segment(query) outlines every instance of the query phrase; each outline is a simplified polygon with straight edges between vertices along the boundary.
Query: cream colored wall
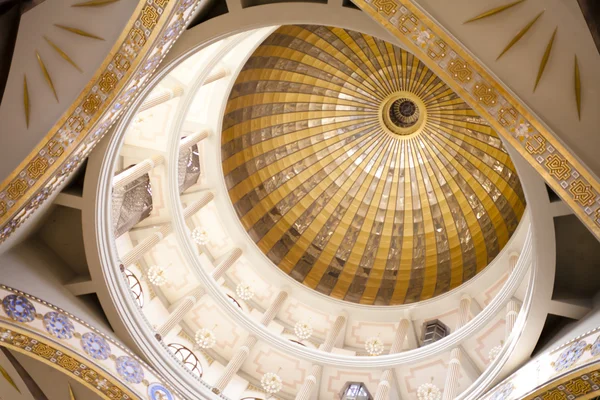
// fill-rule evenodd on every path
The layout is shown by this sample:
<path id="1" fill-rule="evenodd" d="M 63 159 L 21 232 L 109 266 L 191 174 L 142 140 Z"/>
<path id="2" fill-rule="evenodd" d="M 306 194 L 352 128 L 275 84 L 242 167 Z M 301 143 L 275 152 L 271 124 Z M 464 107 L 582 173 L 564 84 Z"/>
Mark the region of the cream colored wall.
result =
<path id="1" fill-rule="evenodd" d="M 51 250 L 38 240 L 31 238 L 0 255 L 0 283 L 23 291 L 47 301 L 59 307 L 64 309 L 109 334 L 113 332 L 105 321 L 104 321 L 99 312 L 86 304 L 80 299 L 71 294 L 63 285 L 73 277 L 71 272 Z"/>

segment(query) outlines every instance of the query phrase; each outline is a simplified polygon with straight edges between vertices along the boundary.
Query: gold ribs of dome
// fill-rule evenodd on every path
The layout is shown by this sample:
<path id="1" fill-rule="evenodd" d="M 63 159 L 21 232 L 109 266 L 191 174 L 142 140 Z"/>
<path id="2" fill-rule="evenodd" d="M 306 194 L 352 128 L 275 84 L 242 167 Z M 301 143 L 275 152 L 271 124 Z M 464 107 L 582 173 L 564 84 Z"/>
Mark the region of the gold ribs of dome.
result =
<path id="1" fill-rule="evenodd" d="M 514 166 L 496 133 L 454 92 L 413 55 L 389 43 L 358 32 L 322 26 L 283 26 L 270 35 L 253 53 L 238 76 L 227 103 L 222 132 L 222 166 L 231 201 L 247 233 L 270 260 L 289 276 L 309 287 L 334 298 L 365 304 L 390 305 L 411 303 L 432 298 L 461 285 L 486 267 L 506 244 L 522 217 L 526 201 Z"/>

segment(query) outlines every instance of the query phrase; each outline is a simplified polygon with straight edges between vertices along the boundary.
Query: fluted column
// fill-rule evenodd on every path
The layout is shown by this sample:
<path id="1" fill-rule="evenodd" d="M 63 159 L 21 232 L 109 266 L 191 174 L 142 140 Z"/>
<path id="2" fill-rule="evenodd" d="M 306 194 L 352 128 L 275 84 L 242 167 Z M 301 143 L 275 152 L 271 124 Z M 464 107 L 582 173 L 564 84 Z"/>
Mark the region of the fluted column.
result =
<path id="1" fill-rule="evenodd" d="M 458 389 L 458 380 L 461 366 L 460 361 L 461 351 L 459 347 L 452 349 L 446 378 L 442 400 L 452 400 L 456 397 Z M 463 296 L 460 301 L 458 319 L 455 330 L 458 330 L 464 326 L 469 320 L 470 316 L 471 298 L 468 296 Z"/>
<path id="2" fill-rule="evenodd" d="M 226 67 L 221 65 L 221 66 L 214 68 L 210 75 L 206 78 L 203 84 L 206 85 L 216 81 L 223 78 L 228 75 L 229 71 Z"/>
<path id="3" fill-rule="evenodd" d="M 393 373 L 391 369 L 386 369 L 383 373 L 380 379 L 374 399 L 375 400 L 387 400 L 389 395 L 390 387 L 391 387 L 392 373 Z"/>
<path id="4" fill-rule="evenodd" d="M 513 299 L 507 303 L 506 309 L 506 313 L 505 338 L 507 339 L 510 335 L 515 325 L 520 309 L 520 304 L 517 300 Z"/>
<path id="5" fill-rule="evenodd" d="M 142 176 L 147 173 L 155 167 L 164 163 L 164 157 L 161 155 L 156 155 L 149 158 L 145 159 L 134 166 L 120 173 L 113 178 L 113 188 L 116 189 L 121 188 L 134 181 Z"/>
<path id="6" fill-rule="evenodd" d="M 166 91 L 159 95 L 151 97 L 148 100 L 144 101 L 139 110 L 139 112 L 145 111 L 151 108 L 155 107 L 168 101 L 174 98 L 179 97 L 184 93 L 184 89 L 180 84 L 171 89 L 167 89 Z"/>
<path id="7" fill-rule="evenodd" d="M 191 311 L 195 305 L 206 292 L 203 287 L 197 287 L 181 300 L 170 314 L 166 320 L 157 330 L 156 336 L 160 340 L 166 336 L 179 322 L 181 322 L 187 313 Z"/>
<path id="8" fill-rule="evenodd" d="M 213 392 L 218 394 L 222 392 L 241 367 L 252 349 L 257 342 L 257 338 L 253 336 L 249 336 L 241 347 L 237 351 L 228 363 L 223 372 L 212 388 Z M 281 291 L 265 312 L 261 318 L 260 323 L 266 326 L 272 321 L 280 310 L 288 296 L 287 291 Z"/>
<path id="9" fill-rule="evenodd" d="M 172 225 L 169 223 L 161 227 L 143 240 L 121 258 L 122 265 L 126 268 L 140 259 L 165 237 L 172 232 Z M 213 193 L 207 192 L 202 197 L 202 198 L 192 203 L 184 209 L 183 213 L 185 219 L 187 219 L 209 203 L 214 197 Z"/>
<path id="10" fill-rule="evenodd" d="M 452 400 L 456 397 L 458 390 L 458 381 L 460 372 L 461 364 L 460 365 L 461 352 L 460 348 L 454 348 L 451 352 L 448 370 L 446 379 L 445 384 L 443 396 L 442 400 Z"/>
<path id="11" fill-rule="evenodd" d="M 309 400 L 320 376 L 323 368 L 319 365 L 313 365 L 310 373 L 305 379 L 295 398 L 297 400 Z M 346 323 L 346 317 L 342 315 L 339 315 L 330 329 L 327 334 L 324 343 L 320 346 L 320 350 L 330 354 L 340 333 Z"/>
<path id="12" fill-rule="evenodd" d="M 511 299 L 506 306 L 506 314 L 505 321 L 506 319 L 505 332 L 505 339 L 508 339 L 511 333 L 514 328 L 520 309 L 520 303 L 515 299 Z M 512 253 L 509 259 L 509 264 L 510 272 L 512 273 L 518 261 L 519 255 L 520 254 Z"/>
<path id="13" fill-rule="evenodd" d="M 143 240 L 121 258 L 122 265 L 126 268 L 134 263 L 140 259 L 166 236 L 171 233 L 172 229 L 172 225 L 170 223 L 161 227 Z"/>
<path id="14" fill-rule="evenodd" d="M 187 314 L 191 311 L 202 296 L 206 293 L 204 287 L 199 287 L 193 291 L 190 295 L 186 296 L 169 315 L 165 322 L 157 329 L 157 337 L 160 339 L 164 337 L 178 324 L 184 319 Z M 211 274 L 214 279 L 217 280 L 225 273 L 242 254 L 242 249 L 236 248 L 213 270 Z"/>
<path id="15" fill-rule="evenodd" d="M 185 150 L 198 143 L 209 136 L 210 132 L 209 130 L 203 130 L 187 136 L 180 141 L 179 151 L 182 152 L 181 151 Z"/>
<path id="16" fill-rule="evenodd" d="M 407 318 L 403 318 L 398 325 L 392 345 L 388 354 L 394 354 L 400 352 L 402 349 L 410 326 L 410 322 Z M 389 395 L 390 387 L 390 383 L 393 373 L 391 369 L 383 370 L 382 376 L 380 379 L 374 399 L 377 400 L 387 400 Z"/>

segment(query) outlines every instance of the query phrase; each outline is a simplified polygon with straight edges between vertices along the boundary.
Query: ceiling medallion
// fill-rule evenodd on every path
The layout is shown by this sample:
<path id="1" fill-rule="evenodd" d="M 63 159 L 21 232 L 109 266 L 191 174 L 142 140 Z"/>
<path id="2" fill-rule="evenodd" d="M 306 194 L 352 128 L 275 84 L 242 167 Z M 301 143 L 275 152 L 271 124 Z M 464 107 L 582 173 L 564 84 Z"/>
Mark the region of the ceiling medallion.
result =
<path id="1" fill-rule="evenodd" d="M 168 281 L 166 275 L 166 270 L 162 266 L 156 265 L 149 268 L 147 273 L 147 277 L 151 284 L 158 287 L 165 285 Z"/>
<path id="2" fill-rule="evenodd" d="M 294 329 L 295 334 L 299 340 L 306 340 L 310 338 L 311 337 L 313 333 L 313 329 L 310 323 L 308 322 L 300 321 L 295 324 Z"/>
<path id="3" fill-rule="evenodd" d="M 398 91 L 387 96 L 381 103 L 379 110 L 379 114 L 380 122 L 385 131 L 396 138 L 407 138 L 421 132 L 425 124 L 427 117 L 427 108 L 424 102 L 416 95 L 407 91 Z"/>
<path id="4" fill-rule="evenodd" d="M 497 133 L 465 101 L 413 54 L 369 35 L 338 28 L 309 25 L 287 25 L 270 34 L 246 62 L 231 90 L 222 122 L 221 156 L 224 178 L 230 200 L 245 231 L 267 258 L 287 275 L 311 289 L 335 299 L 367 305 L 394 305 L 415 303 L 449 292 L 479 274 L 500 252 L 515 231 L 525 209 L 525 198 L 516 170 Z"/>
<path id="5" fill-rule="evenodd" d="M 247 301 L 252 299 L 254 295 L 254 291 L 253 290 L 249 284 L 245 282 L 240 282 L 236 287 L 236 294 L 241 300 L 246 301 Z"/>

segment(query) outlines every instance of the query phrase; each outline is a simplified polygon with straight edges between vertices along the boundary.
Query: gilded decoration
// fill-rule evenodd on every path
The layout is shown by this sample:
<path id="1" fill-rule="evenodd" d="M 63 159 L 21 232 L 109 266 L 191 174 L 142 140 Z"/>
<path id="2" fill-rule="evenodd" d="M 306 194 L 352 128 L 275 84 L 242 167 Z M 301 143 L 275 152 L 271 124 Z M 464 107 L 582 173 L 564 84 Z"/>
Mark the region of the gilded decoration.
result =
<path id="1" fill-rule="evenodd" d="M 121 345 L 105 336 L 74 316 L 32 296 L 1 286 L 0 293 L 3 314 L 0 312 L 0 345 L 23 353 L 39 360 L 66 374 L 72 379 L 77 380 L 106 398 L 117 400 L 139 399 L 160 400 L 176 400 L 174 392 L 159 378 L 157 374 Z M 152 385 L 145 377 L 153 380 Z M 73 338 L 81 339 L 77 341 L 69 340 Z"/>
<path id="2" fill-rule="evenodd" d="M 9 177 L 5 179 L 0 188 L 0 243 L 7 239 L 67 177 L 87 156 L 141 89 L 149 82 L 149 78 L 188 23 L 198 5 L 198 0 L 140 0 L 121 36 L 109 53 L 106 59 L 79 97 L 40 143 Z M 72 33 L 96 39 L 102 38 L 77 28 L 55 25 Z M 28 121 L 30 104 L 26 78 L 24 78 L 24 108 Z M 22 178 L 32 170 L 36 177 Z M 41 171 L 42 163 L 48 167 Z"/>
<path id="3" fill-rule="evenodd" d="M 392 4 L 385 9 L 396 11 L 385 12 L 380 8 L 381 1 L 369 0 L 354 0 L 355 4 L 381 24 L 404 44 L 408 50 L 421 57 L 423 63 L 443 80 L 455 91 L 507 141 L 513 145 L 542 176 L 553 190 L 573 209 L 576 214 L 596 236 L 600 239 L 600 219 L 596 217 L 600 208 L 600 184 L 586 168 L 555 138 L 553 133 L 523 107 L 518 99 L 513 96 L 498 82 L 460 45 L 414 4 L 408 0 L 389 0 Z M 570 177 L 562 178 L 552 174 L 546 159 L 554 154 L 559 155 L 571 172 Z M 472 80 L 462 81 L 448 70 L 450 63 L 458 58 L 464 60 L 464 64 L 473 72 Z M 582 203 L 578 194 L 569 189 L 579 186 L 578 180 L 591 192 L 590 199 L 595 199 L 590 203 Z M 579 66 L 575 60 L 574 74 L 575 90 L 579 112 L 581 103 L 580 92 L 581 84 Z M 444 42 L 446 46 L 445 56 L 433 59 L 429 57 L 430 49 L 435 49 L 439 40 Z M 476 94 L 474 82 L 494 91 L 495 101 Z M 530 127 L 529 139 L 524 139 L 514 134 L 521 119 Z"/>
<path id="4" fill-rule="evenodd" d="M 496 132 L 416 56 L 379 39 L 348 30 L 318 26 L 283 26 L 266 39 L 246 62 L 232 89 L 224 115 L 221 147 L 223 172 L 231 201 L 243 226 L 265 255 L 284 272 L 305 285 L 324 294 L 355 303 L 385 305 L 404 304 L 429 299 L 465 283 L 489 264 L 510 239 L 525 209 L 525 199 L 516 171 Z M 473 89 L 481 92 L 482 102 L 496 102 L 497 91 L 482 83 Z M 467 82 L 472 70 L 459 63 L 449 68 Z M 430 57 L 447 56 L 438 41 Z"/>

